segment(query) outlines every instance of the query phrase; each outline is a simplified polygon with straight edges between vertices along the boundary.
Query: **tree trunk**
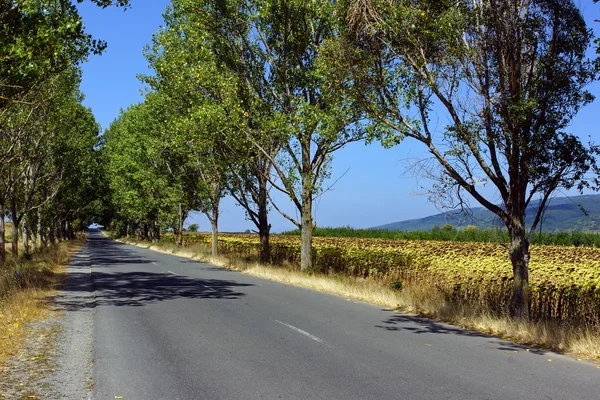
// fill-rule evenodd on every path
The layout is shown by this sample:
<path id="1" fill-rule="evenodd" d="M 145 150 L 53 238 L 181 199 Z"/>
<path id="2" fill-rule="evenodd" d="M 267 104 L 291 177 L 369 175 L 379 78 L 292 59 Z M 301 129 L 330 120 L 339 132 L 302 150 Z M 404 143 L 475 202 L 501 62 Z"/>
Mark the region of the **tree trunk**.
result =
<path id="1" fill-rule="evenodd" d="M 19 250 L 18 252 L 19 236 L 19 221 L 13 220 L 12 223 L 12 232 L 11 255 L 14 261 L 18 259 Z"/>
<path id="2" fill-rule="evenodd" d="M 211 243 L 211 248 L 212 256 L 217 256 L 218 254 L 218 213 L 213 213 L 213 217 L 211 219 L 212 234 Z"/>
<path id="3" fill-rule="evenodd" d="M 11 250 L 10 253 L 12 256 L 13 260 L 16 260 L 19 256 L 19 224 L 15 221 L 13 221 L 12 236 Z"/>
<path id="4" fill-rule="evenodd" d="M 311 139 L 305 135 L 304 139 L 300 141 L 301 147 L 301 165 L 300 176 L 302 185 L 301 202 L 301 270 L 305 271 L 313 268 L 312 252 L 313 230 L 312 207 L 314 189 L 312 180 L 314 172 L 311 157 Z"/>
<path id="5" fill-rule="evenodd" d="M 218 227 L 219 209 L 221 197 L 220 195 L 221 193 L 220 191 L 215 189 L 212 196 L 211 201 L 211 213 L 206 213 L 211 223 L 212 232 L 211 245 L 211 252 L 213 256 L 218 256 Z"/>
<path id="6" fill-rule="evenodd" d="M 20 220 L 17 214 L 16 201 L 14 197 L 11 197 L 10 202 L 10 216 L 12 223 L 12 236 L 11 251 L 11 255 L 13 260 L 17 260 L 19 251 L 18 249 L 19 237 L 19 228 Z"/>
<path id="7" fill-rule="evenodd" d="M 38 235 L 37 224 L 31 224 L 33 225 L 31 231 L 31 237 L 32 251 L 35 251 L 38 247 L 39 242 L 38 241 Z"/>
<path id="8" fill-rule="evenodd" d="M 311 269 L 313 267 L 312 252 L 313 230 L 312 208 L 313 194 L 313 190 L 310 169 L 310 158 L 305 156 L 303 151 L 304 172 L 302 175 L 302 193 L 301 216 L 301 270 L 304 271 Z"/>
<path id="9" fill-rule="evenodd" d="M 5 239 L 6 238 L 5 233 L 5 221 L 4 208 L 2 204 L 0 204 L 0 264 L 4 264 L 6 262 L 6 258 Z"/>
<path id="10" fill-rule="evenodd" d="M 75 236 L 71 221 L 67 221 L 66 224 L 67 233 L 68 239 L 72 240 L 73 238 L 74 240 Z"/>
<path id="11" fill-rule="evenodd" d="M 55 233 L 55 225 L 53 221 L 49 226 L 48 229 L 48 239 L 50 244 L 53 245 L 54 245 L 56 240 Z"/>
<path id="12" fill-rule="evenodd" d="M 271 261 L 270 246 L 269 242 L 271 225 L 268 224 L 268 211 L 267 204 L 268 200 L 267 181 L 265 177 L 260 177 L 258 199 L 258 226 L 260 245 L 260 261 L 263 263 L 268 263 Z"/>
<path id="13" fill-rule="evenodd" d="M 184 223 L 183 212 L 181 204 L 179 204 L 178 214 L 178 218 L 177 239 L 177 246 L 182 248 L 183 244 L 183 227 Z"/>
<path id="14" fill-rule="evenodd" d="M 514 287 L 513 297 L 510 311 L 513 318 L 520 319 L 529 319 L 529 307 L 530 293 L 528 273 L 530 257 L 528 240 L 526 239 L 524 225 L 524 221 L 515 223 L 509 227 L 509 233 L 511 241 L 509 251 L 511 261 L 513 269 Z"/>
<path id="15" fill-rule="evenodd" d="M 269 263 L 271 260 L 269 239 L 270 237 L 270 231 L 271 225 L 268 224 L 267 221 L 260 221 L 259 233 L 260 247 L 260 262 L 265 263 Z"/>
<path id="16" fill-rule="evenodd" d="M 177 247 L 183 247 L 183 233 L 182 235 L 181 225 L 179 230 L 178 228 L 177 235 Z"/>
<path id="17" fill-rule="evenodd" d="M 152 227 L 153 235 L 152 242 L 154 243 L 158 243 L 160 240 L 160 227 L 158 223 L 154 222 Z"/>
<path id="18" fill-rule="evenodd" d="M 45 248 L 46 246 L 45 236 L 43 231 L 42 218 L 41 213 L 39 208 L 38 207 L 37 216 L 37 239 L 41 249 Z"/>
<path id="19" fill-rule="evenodd" d="M 313 267 L 312 252 L 313 228 L 313 224 L 311 212 L 311 204 L 303 204 L 302 208 L 301 241 L 301 270 L 304 271 L 311 269 Z"/>
<path id="20" fill-rule="evenodd" d="M 66 221 L 62 220 L 60 223 L 61 238 L 64 240 L 68 239 L 68 237 L 66 225 Z"/>
<path id="21" fill-rule="evenodd" d="M 155 235 L 154 227 L 153 223 L 147 225 L 147 240 L 153 242 L 154 242 L 154 233 Z"/>
<path id="22" fill-rule="evenodd" d="M 148 234 L 148 227 L 147 223 L 144 223 L 142 224 L 143 228 L 141 232 L 141 240 L 148 240 L 149 235 Z"/>
<path id="23" fill-rule="evenodd" d="M 24 248 L 24 253 L 23 255 L 25 259 L 29 259 L 31 256 L 31 251 L 29 241 L 30 236 L 30 232 L 27 220 L 24 217 L 22 227 L 23 242 Z"/>
<path id="24" fill-rule="evenodd" d="M 48 233 L 51 231 L 46 227 L 42 227 L 40 232 L 40 238 L 41 248 L 44 249 L 48 246 Z"/>
<path id="25" fill-rule="evenodd" d="M 60 221 L 56 221 L 55 226 L 54 224 L 55 233 L 55 237 L 53 243 L 54 244 L 61 241 L 62 240 L 61 231 L 61 225 Z"/>

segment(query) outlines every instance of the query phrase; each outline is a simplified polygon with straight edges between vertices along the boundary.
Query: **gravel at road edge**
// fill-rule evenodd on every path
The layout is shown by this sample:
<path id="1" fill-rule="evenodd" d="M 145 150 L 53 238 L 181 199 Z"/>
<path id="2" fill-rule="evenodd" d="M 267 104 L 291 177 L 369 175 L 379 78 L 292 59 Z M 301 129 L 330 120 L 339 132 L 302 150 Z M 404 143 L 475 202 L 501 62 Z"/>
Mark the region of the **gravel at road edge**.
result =
<path id="1" fill-rule="evenodd" d="M 57 339 L 56 360 L 56 371 L 49 375 L 46 379 L 52 389 L 54 398 L 68 400 L 92 399 L 93 382 L 92 378 L 93 360 L 93 330 L 95 298 L 93 285 L 91 277 L 91 261 L 89 249 L 89 242 L 86 242 L 80 251 L 72 259 L 68 269 L 68 279 L 66 288 L 59 294 L 55 300 L 57 307 L 64 310 L 61 323 L 62 327 L 61 332 Z"/>

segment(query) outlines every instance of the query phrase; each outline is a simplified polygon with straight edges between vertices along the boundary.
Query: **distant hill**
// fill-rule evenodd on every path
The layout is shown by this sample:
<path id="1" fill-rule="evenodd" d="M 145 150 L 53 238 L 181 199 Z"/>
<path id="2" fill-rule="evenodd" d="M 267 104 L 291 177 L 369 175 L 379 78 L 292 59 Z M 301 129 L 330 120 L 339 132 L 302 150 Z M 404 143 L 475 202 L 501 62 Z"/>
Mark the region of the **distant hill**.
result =
<path id="1" fill-rule="evenodd" d="M 543 232 L 572 231 L 593 231 L 600 232 L 600 195 L 583 195 L 579 196 L 555 198 L 550 201 L 542 225 Z M 471 217 L 455 212 L 442 213 L 418 219 L 405 220 L 375 227 L 372 229 L 383 229 L 395 231 L 416 231 L 420 230 L 429 231 L 435 225 L 442 226 L 449 223 L 455 227 L 462 227 L 473 224 L 481 229 L 504 227 L 495 215 L 483 207 L 471 208 Z M 527 222 L 530 226 L 533 219 L 535 209 L 538 203 L 530 205 L 528 212 Z M 583 213 L 582 208 L 587 212 L 588 216 Z"/>

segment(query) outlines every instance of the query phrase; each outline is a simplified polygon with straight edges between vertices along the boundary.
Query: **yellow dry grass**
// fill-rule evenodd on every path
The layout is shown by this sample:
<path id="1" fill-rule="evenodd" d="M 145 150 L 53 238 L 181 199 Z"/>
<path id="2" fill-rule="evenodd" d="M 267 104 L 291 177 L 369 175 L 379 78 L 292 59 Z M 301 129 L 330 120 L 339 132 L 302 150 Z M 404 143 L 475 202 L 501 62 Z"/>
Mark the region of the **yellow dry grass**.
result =
<path id="1" fill-rule="evenodd" d="M 32 260 L 15 263 L 10 261 L 0 267 L 0 364 L 7 358 L 17 353 L 28 332 L 27 323 L 41 319 L 46 315 L 51 305 L 51 298 L 55 295 L 64 275 L 64 270 L 70 258 L 82 245 L 85 240 L 75 240 L 62 243 L 34 254 Z"/>
<path id="2" fill-rule="evenodd" d="M 8 242 L 6 243 L 5 244 L 5 252 L 7 261 L 10 262 L 12 258 L 12 243 Z M 20 241 L 18 245 L 19 253 L 20 254 L 22 254 L 24 250 L 23 244 Z"/>
<path id="3" fill-rule="evenodd" d="M 5 236 L 7 240 L 11 240 L 10 239 L 12 236 L 12 223 L 7 221 L 5 221 Z"/>
<path id="4" fill-rule="evenodd" d="M 126 242 L 156 251 L 185 257 L 239 271 L 254 276 L 334 294 L 394 309 L 404 313 L 424 316 L 448 322 L 470 329 L 516 342 L 592 359 L 600 359 L 600 328 L 577 328 L 561 323 L 517 321 L 508 317 L 500 317 L 492 315 L 483 309 L 476 309 L 471 305 L 463 305 L 448 302 L 443 294 L 434 287 L 411 284 L 400 291 L 392 289 L 387 282 L 372 279 L 365 279 L 339 275 L 331 275 L 309 274 L 301 272 L 291 266 L 282 266 L 264 265 L 254 262 L 249 262 L 240 257 L 210 256 L 208 248 L 200 244 L 185 248 L 178 248 L 172 244 L 155 244 L 132 242 Z"/>

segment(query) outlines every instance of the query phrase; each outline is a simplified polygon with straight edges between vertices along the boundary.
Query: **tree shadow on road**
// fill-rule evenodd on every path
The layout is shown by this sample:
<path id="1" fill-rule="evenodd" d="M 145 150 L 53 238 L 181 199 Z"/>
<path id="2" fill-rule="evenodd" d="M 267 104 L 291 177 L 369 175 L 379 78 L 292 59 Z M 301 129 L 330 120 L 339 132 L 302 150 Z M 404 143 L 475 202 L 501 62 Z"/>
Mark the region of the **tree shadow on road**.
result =
<path id="1" fill-rule="evenodd" d="M 91 253 L 91 260 L 94 265 L 105 267 L 117 266 L 127 264 L 150 264 L 152 261 L 145 258 L 132 252 L 128 246 L 119 242 L 112 241 L 106 238 L 90 238 L 88 241 L 90 248 L 94 250 Z"/>
<path id="2" fill-rule="evenodd" d="M 459 327 L 441 323 L 424 317 L 405 315 L 396 313 L 382 323 L 385 325 L 376 325 L 377 328 L 381 328 L 388 331 L 403 332 L 408 332 L 416 334 L 430 334 L 453 335 L 473 337 L 490 339 L 488 343 L 493 347 L 489 348 L 508 352 L 523 351 L 527 351 L 534 354 L 542 355 L 546 353 L 539 349 L 525 345 L 514 343 L 495 337 L 478 332 L 465 329 Z"/>
<path id="3" fill-rule="evenodd" d="M 66 289 L 67 295 L 57 300 L 58 305 L 70 310 L 78 310 L 100 306 L 120 306 L 139 307 L 163 301 L 179 299 L 238 299 L 246 295 L 235 289 L 237 288 L 251 285 L 225 280 L 199 279 L 163 273 L 140 272 L 122 273 L 107 273 L 93 272 L 92 275 L 95 298 L 92 302 L 81 301 L 81 295 L 87 295 L 90 291 L 89 272 L 72 272 L 70 276 L 70 286 Z M 77 292 L 83 292 L 79 296 Z"/>

